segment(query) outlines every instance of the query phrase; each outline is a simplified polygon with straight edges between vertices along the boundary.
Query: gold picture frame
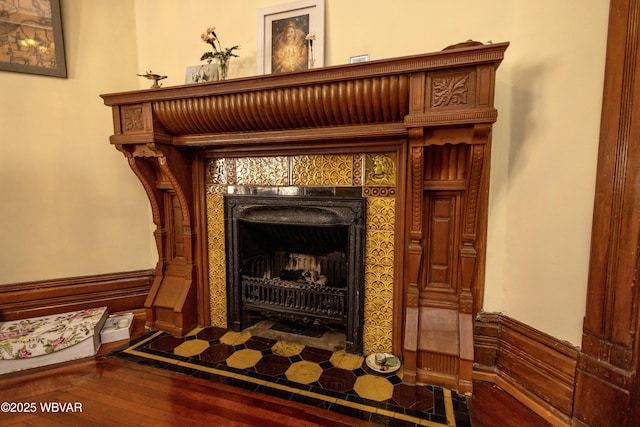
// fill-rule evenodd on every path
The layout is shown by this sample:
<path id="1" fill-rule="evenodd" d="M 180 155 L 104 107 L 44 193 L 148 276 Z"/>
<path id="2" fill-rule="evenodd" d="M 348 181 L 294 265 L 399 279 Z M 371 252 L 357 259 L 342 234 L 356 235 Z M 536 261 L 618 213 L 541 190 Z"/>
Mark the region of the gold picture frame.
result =
<path id="1" fill-rule="evenodd" d="M 258 29 L 257 74 L 268 74 L 303 70 L 311 68 L 324 66 L 324 39 L 325 0 L 301 0 L 262 8 L 258 10 Z"/>
<path id="2" fill-rule="evenodd" d="M 5 2 L 0 19 L 0 70 L 66 78 L 67 76 L 61 18 L 60 0 L 15 0 L 11 2 Z"/>

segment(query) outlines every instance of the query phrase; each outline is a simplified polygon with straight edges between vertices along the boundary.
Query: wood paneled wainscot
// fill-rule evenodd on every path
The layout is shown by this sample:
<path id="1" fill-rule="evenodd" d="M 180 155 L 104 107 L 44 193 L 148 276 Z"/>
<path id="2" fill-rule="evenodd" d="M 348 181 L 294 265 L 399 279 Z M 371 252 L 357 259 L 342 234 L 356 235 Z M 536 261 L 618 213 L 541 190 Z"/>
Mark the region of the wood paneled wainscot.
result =
<path id="1" fill-rule="evenodd" d="M 454 387 L 464 392 L 471 390 L 473 355 L 473 319 L 482 305 L 491 129 L 498 116 L 493 104 L 496 70 L 509 43 L 483 45 L 469 41 L 438 52 L 399 58 L 217 82 L 102 95 L 113 111 L 114 133 L 110 141 L 123 153 L 145 189 L 151 203 L 159 258 L 152 288 L 145 304 L 149 326 L 181 335 L 197 324 L 210 324 L 204 184 L 206 159 L 214 157 L 312 155 L 397 151 L 397 172 L 393 293 L 393 351 L 403 357 L 405 380 L 429 382 Z"/>

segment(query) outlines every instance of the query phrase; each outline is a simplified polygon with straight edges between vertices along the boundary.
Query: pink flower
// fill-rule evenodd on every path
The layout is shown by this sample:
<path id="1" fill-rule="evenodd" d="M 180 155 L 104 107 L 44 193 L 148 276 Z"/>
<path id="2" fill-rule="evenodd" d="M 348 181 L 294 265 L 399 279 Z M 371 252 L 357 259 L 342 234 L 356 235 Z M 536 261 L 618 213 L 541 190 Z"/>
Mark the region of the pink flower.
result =
<path id="1" fill-rule="evenodd" d="M 200 60 L 208 60 L 209 63 L 213 58 L 218 59 L 222 62 L 227 62 L 230 57 L 239 57 L 232 52 L 240 47 L 237 45 L 230 48 L 223 48 L 219 39 L 215 31 L 215 27 L 208 27 L 201 36 L 202 41 L 208 44 L 212 47 L 212 51 L 206 52 L 201 56 Z"/>
<path id="2" fill-rule="evenodd" d="M 17 329 L 19 330 L 8 331 L 0 333 L 0 340 L 10 339 L 22 336 L 27 335 L 33 331 L 29 329 Z"/>
<path id="3" fill-rule="evenodd" d="M 18 356 L 18 358 L 25 358 L 31 356 L 32 353 L 27 350 L 26 348 L 21 348 L 23 349 L 19 349 L 17 354 Z"/>
<path id="4" fill-rule="evenodd" d="M 202 41 L 210 43 L 216 40 L 215 32 L 215 27 L 208 27 L 204 33 L 201 36 Z"/>
<path id="5" fill-rule="evenodd" d="M 84 318 L 89 317 L 98 310 L 96 309 L 87 309 L 74 313 L 70 318 L 69 316 L 69 320 L 83 319 Z"/>
<path id="6" fill-rule="evenodd" d="M 56 347 L 61 344 L 65 341 L 65 339 L 64 337 L 60 337 L 52 341 L 50 346 L 52 350 L 55 350 Z"/>

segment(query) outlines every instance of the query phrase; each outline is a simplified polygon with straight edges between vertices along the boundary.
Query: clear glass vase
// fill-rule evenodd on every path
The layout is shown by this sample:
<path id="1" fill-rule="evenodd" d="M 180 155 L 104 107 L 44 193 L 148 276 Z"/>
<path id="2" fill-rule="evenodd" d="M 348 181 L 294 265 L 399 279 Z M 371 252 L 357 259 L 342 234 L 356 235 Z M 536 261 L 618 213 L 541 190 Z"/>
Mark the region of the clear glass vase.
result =
<path id="1" fill-rule="evenodd" d="M 219 58 L 218 62 L 219 72 L 218 74 L 219 80 L 226 80 L 227 78 L 228 70 L 229 68 L 230 58 L 224 59 Z"/>

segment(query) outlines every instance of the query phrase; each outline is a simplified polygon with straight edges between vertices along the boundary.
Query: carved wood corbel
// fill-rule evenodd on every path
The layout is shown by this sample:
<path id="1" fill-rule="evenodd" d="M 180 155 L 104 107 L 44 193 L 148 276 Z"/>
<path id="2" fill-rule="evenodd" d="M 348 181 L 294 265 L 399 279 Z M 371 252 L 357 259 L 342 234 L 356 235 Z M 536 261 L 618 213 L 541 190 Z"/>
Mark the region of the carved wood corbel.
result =
<path id="1" fill-rule="evenodd" d="M 125 155 L 131 168 L 142 184 L 150 202 L 153 221 L 156 226 L 154 236 L 158 253 L 158 260 L 155 270 L 155 278 L 145 303 L 147 314 L 147 327 L 163 329 L 176 335 L 183 335 L 196 325 L 197 310 L 196 305 L 196 272 L 194 255 L 195 235 L 193 207 L 193 185 L 191 175 L 191 162 L 188 154 L 166 143 L 171 138 L 162 132 L 154 133 L 153 116 L 150 109 L 143 104 L 122 109 L 116 116 L 122 119 L 115 128 L 124 131 L 111 137 L 117 149 Z"/>

